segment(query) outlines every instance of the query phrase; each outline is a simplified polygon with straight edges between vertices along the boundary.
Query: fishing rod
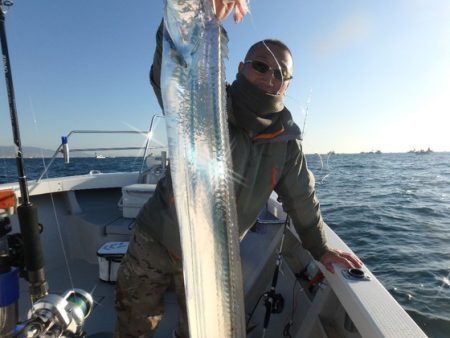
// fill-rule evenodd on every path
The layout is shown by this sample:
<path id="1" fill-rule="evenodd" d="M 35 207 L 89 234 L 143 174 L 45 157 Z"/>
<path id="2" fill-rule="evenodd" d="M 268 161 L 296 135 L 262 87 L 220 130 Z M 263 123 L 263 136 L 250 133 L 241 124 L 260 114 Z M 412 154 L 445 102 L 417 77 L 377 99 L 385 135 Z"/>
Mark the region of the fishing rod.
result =
<path id="1" fill-rule="evenodd" d="M 250 313 L 246 323 L 247 331 L 247 335 L 256 328 L 256 325 L 250 326 L 251 320 L 261 300 L 263 299 L 265 308 L 266 309 L 263 321 L 263 327 L 262 338 L 264 338 L 269 324 L 272 313 L 277 314 L 281 313 L 284 308 L 284 299 L 282 294 L 276 292 L 276 287 L 277 285 L 279 272 L 282 261 L 282 252 L 287 228 L 289 227 L 290 221 L 288 214 L 284 222 L 284 227 L 279 249 L 278 249 L 274 272 L 272 279 L 270 290 L 265 292 L 261 295 Z"/>
<path id="2" fill-rule="evenodd" d="M 48 294 L 48 285 L 45 277 L 44 268 L 44 261 L 40 238 L 40 231 L 38 221 L 37 208 L 30 202 L 21 141 L 19 127 L 11 69 L 7 41 L 5 26 L 5 18 L 6 8 L 12 5 L 12 1 L 0 0 L 0 38 L 4 67 L 4 71 L 11 121 L 14 143 L 16 147 L 16 164 L 18 175 L 18 181 L 21 194 L 21 203 L 17 209 L 21 233 L 23 238 L 24 258 L 26 273 L 26 278 L 30 286 L 30 294 L 32 303 Z"/>
<path id="3" fill-rule="evenodd" d="M 271 286 L 269 291 L 264 294 L 264 303 L 266 310 L 263 323 L 263 333 L 262 337 L 264 338 L 270 321 L 271 314 L 273 313 L 277 314 L 282 312 L 284 308 L 284 299 L 281 294 L 276 292 L 276 287 L 277 285 L 279 272 L 282 261 L 282 253 L 286 231 L 289 225 L 289 216 L 286 216 L 286 219 L 284 223 L 284 227 L 279 249 L 277 254 L 276 265 L 273 276 Z"/>
<path id="4" fill-rule="evenodd" d="M 14 142 L 16 149 L 16 164 L 21 195 L 21 203 L 17 209 L 17 213 L 20 226 L 21 234 L 7 235 L 11 230 L 9 218 L 0 213 L 0 337 L 10 338 L 53 337 L 85 337 L 83 326 L 93 307 L 93 299 L 91 295 L 83 290 L 73 288 L 67 291 L 61 296 L 53 294 L 48 294 L 48 284 L 45 278 L 43 252 L 40 238 L 41 226 L 38 222 L 37 207 L 32 204 L 29 198 L 29 193 L 25 171 L 12 77 L 5 27 L 5 16 L 7 7 L 12 6 L 12 1 L 0 0 L 0 40 L 4 65 L 4 69 Z M 20 325 L 16 326 L 18 319 L 17 303 L 19 295 L 18 270 L 11 267 L 18 267 L 26 273 L 24 275 L 28 282 L 32 306 L 28 314 L 28 319 Z M 0 207 L 11 207 L 11 199 L 15 203 L 15 195 L 13 191 L 8 191 L 1 196 L 1 201 L 8 199 L 8 203 L 3 203 Z"/>
<path id="5" fill-rule="evenodd" d="M 19 281 L 19 270 L 25 269 L 30 288 L 31 301 L 34 302 L 48 294 L 48 288 L 43 267 L 43 257 L 39 234 L 39 227 L 36 207 L 30 202 L 24 166 L 23 155 L 20 136 L 11 70 L 5 27 L 5 16 L 7 8 L 12 5 L 12 1 L 0 0 L 0 41 L 4 66 L 4 72 L 14 140 L 16 147 L 16 163 L 19 186 L 21 193 L 22 203 L 17 209 L 21 234 L 8 235 L 12 229 L 9 218 L 1 215 L 0 220 L 0 336 L 5 337 L 11 337 L 14 332 L 18 317 Z M 12 209 L 16 202 L 14 191 L 3 191 L 1 197 L 2 207 Z"/>

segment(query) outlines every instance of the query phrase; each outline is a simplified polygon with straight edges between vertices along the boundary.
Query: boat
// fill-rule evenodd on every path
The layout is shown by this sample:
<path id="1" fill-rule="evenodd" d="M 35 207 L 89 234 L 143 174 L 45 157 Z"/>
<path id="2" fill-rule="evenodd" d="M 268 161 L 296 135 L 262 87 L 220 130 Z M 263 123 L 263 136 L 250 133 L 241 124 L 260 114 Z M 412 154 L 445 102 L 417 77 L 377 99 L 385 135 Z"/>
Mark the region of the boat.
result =
<path id="1" fill-rule="evenodd" d="M 420 155 L 429 154 L 433 153 L 433 149 L 432 151 L 430 147 L 428 147 L 427 150 L 422 149 L 415 151 L 417 150 L 409 151 L 411 152 L 417 154 L 415 155 Z"/>
<path id="2" fill-rule="evenodd" d="M 252 229 L 241 242 L 241 250 L 248 337 L 261 337 L 266 325 L 266 337 L 281 337 L 284 333 L 294 337 L 427 337 L 424 333 L 382 285 L 367 267 L 349 270 L 336 266 L 336 272 L 331 274 L 302 247 L 300 239 L 291 226 L 285 225 L 286 215 L 274 192 Z M 152 194 L 160 177 L 164 175 L 167 162 L 164 150 L 160 156 L 151 154 L 142 158 L 143 168 L 138 171 L 105 173 L 92 172 L 81 175 L 41 179 L 29 181 L 29 195 L 38 211 L 39 219 L 43 226 L 41 237 L 45 260 L 45 270 L 51 293 L 62 294 L 66 290 L 80 288 L 92 295 L 94 306 L 82 329 L 90 337 L 111 337 L 115 326 L 114 297 L 114 281 L 118 265 L 133 229 L 136 215 L 140 207 Z M 22 198 L 19 183 L 0 184 L 0 193 L 13 195 L 14 205 L 0 209 L 0 219 L 9 218 L 14 231 L 18 231 L 17 202 Z M 166 313 L 155 337 L 168 337 L 177 322 L 177 307 L 174 293 L 165 298 Z M 19 321 L 26 324 L 30 305 L 29 288 L 25 280 L 20 280 Z M 331 247 L 352 251 L 327 225 L 325 229 Z M 281 258 L 280 272 L 274 289 L 272 289 L 277 258 Z M 268 302 L 276 304 L 266 313 Z M 54 152 L 60 155 L 62 145 Z M 160 163 L 155 163 L 155 158 L 161 159 Z M 265 325 L 265 317 L 270 319 Z"/>
<path id="3" fill-rule="evenodd" d="M 76 131 L 69 131 L 55 151 L 53 158 L 38 179 L 26 182 L 26 177 L 19 175 L 18 182 L 0 184 L 0 263 L 0 337 L 82 337 L 101 338 L 112 337 L 115 324 L 114 297 L 114 284 L 117 274 L 117 269 L 133 230 L 137 212 L 154 191 L 158 181 L 165 173 L 167 167 L 166 152 L 161 152 L 159 164 L 143 152 L 141 170 L 106 173 L 94 170 L 81 175 L 46 178 L 45 174 L 57 156 L 63 155 L 66 163 L 70 162 L 69 137 L 76 135 Z M 274 337 L 297 337 L 314 338 L 337 337 L 427 337 L 424 333 L 382 285 L 366 266 L 359 269 L 345 269 L 336 265 L 334 274 L 329 272 L 304 249 L 298 236 L 289 221 L 275 193 L 273 192 L 252 229 L 240 242 L 247 334 L 247 338 Z M 18 217 L 25 208 L 33 208 L 35 214 L 25 221 L 33 224 L 32 232 L 37 229 L 32 245 L 42 250 L 45 263 L 27 275 L 32 284 L 22 278 L 16 291 L 17 265 L 23 273 L 24 266 L 22 251 L 31 235 L 22 228 L 24 220 Z M 177 324 L 178 312 L 174 293 L 169 293 L 165 299 L 165 314 L 156 334 L 156 338 L 168 338 Z M 352 251 L 329 227 L 324 226 L 330 247 L 348 251 Z M 18 172 L 24 171 L 20 150 L 17 154 Z M 152 125 L 145 133 L 153 134 Z M 20 139 L 17 145 L 21 150 Z"/>
<path id="4" fill-rule="evenodd" d="M 97 154 L 96 152 L 95 157 L 97 159 L 106 159 L 106 156 L 101 154 Z"/>

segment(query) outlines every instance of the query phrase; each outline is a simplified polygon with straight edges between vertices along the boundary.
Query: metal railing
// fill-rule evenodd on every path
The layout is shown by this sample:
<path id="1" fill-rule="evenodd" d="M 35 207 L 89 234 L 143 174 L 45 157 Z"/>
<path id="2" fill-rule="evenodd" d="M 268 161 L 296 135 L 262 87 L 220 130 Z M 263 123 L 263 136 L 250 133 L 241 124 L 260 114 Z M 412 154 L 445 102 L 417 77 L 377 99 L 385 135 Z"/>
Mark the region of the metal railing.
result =
<path id="1" fill-rule="evenodd" d="M 149 147 L 151 137 L 146 137 L 146 144 L 141 147 L 108 147 L 86 148 L 79 148 L 71 149 L 67 146 L 65 147 L 69 138 L 76 134 L 134 134 L 151 135 L 156 118 L 164 118 L 164 115 L 154 115 L 151 120 L 150 126 L 148 131 L 124 130 L 115 130 L 111 131 L 107 130 L 72 130 L 65 136 L 66 142 L 63 141 L 58 147 L 51 158 L 49 163 L 45 166 L 43 171 L 37 180 L 39 183 L 47 173 L 57 156 L 62 152 L 66 163 L 69 163 L 69 153 L 92 151 L 113 151 L 136 150 L 144 150 L 140 172 L 142 172 L 145 164 L 145 159 L 149 149 L 159 149 L 166 148 L 162 146 L 154 147 Z"/>

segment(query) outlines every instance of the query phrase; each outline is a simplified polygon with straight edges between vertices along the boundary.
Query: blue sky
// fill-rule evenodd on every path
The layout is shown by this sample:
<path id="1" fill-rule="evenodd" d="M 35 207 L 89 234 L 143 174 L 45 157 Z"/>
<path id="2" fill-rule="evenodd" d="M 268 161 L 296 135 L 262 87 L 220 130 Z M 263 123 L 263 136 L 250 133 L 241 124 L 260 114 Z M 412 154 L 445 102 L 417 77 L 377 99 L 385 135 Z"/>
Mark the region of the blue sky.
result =
<path id="1" fill-rule="evenodd" d="M 294 78 L 289 88 L 286 104 L 302 129 L 308 105 L 304 146 L 307 153 L 325 153 L 329 151 L 356 153 L 363 151 L 401 152 L 430 147 L 436 151 L 450 151 L 450 12 L 450 2 L 446 0 L 339 1 L 325 0 L 321 1 L 287 0 L 277 1 L 255 0 L 250 2 L 251 14 L 238 26 L 229 17 L 224 24 L 230 36 L 229 59 L 226 63 L 228 81 L 234 80 L 238 65 L 250 45 L 261 39 L 269 37 L 279 38 L 289 45 L 294 56 Z M 152 115 L 160 111 L 148 82 L 148 71 L 154 48 L 154 35 L 162 14 L 162 1 L 148 0 L 46 0 L 34 1 L 17 0 L 6 16 L 6 25 L 23 145 L 54 149 L 59 145 L 60 137 L 71 130 L 86 129 L 116 130 L 147 129 Z M 0 145 L 12 145 L 12 136 L 4 80 L 0 81 Z M 122 137 L 105 139 L 79 138 L 74 146 L 103 146 L 102 142 L 117 145 L 131 145 Z"/>

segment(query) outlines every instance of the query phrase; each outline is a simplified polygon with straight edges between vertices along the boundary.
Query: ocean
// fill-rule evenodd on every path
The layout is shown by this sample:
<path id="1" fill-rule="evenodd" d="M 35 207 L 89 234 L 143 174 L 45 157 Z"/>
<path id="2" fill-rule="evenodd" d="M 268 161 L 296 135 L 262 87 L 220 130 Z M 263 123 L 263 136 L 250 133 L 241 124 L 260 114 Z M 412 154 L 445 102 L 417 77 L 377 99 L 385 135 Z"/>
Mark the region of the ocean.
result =
<path id="1" fill-rule="evenodd" d="M 308 166 L 316 178 L 316 188 L 325 221 L 352 249 L 364 262 L 393 296 L 405 309 L 430 338 L 450 338 L 450 153 L 437 153 L 425 154 L 403 153 L 399 154 L 351 154 L 307 155 Z M 128 157 L 97 160 L 90 158 L 72 158 L 70 164 L 65 165 L 59 157 L 49 171 L 49 177 L 83 174 L 93 170 L 104 172 L 139 170 L 141 159 Z M 15 159 L 0 159 L 0 183 L 16 181 Z M 27 178 L 32 179 L 38 178 L 43 168 L 43 159 L 25 159 Z"/>

